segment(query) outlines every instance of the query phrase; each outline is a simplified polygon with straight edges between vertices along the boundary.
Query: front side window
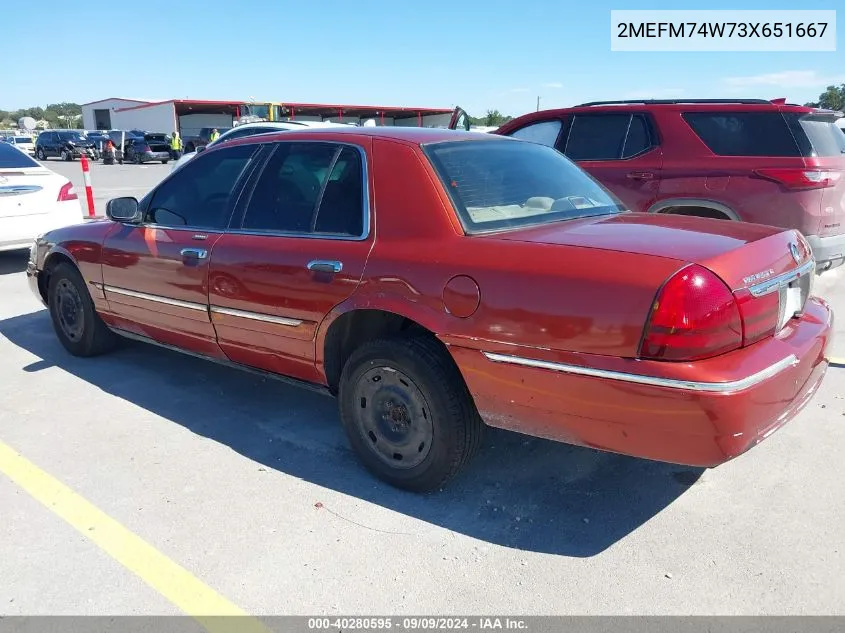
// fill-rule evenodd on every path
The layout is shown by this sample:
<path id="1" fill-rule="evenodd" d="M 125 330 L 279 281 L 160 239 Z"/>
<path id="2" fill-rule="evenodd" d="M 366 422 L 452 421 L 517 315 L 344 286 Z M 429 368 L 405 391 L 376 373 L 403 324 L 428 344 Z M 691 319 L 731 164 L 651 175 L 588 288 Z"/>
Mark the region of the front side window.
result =
<path id="1" fill-rule="evenodd" d="M 240 145 L 215 151 L 199 156 L 173 174 L 153 193 L 145 218 L 146 222 L 174 227 L 187 227 L 214 230 L 224 230 L 228 224 L 230 198 L 256 149 L 257 145 Z"/>
<path id="2" fill-rule="evenodd" d="M 554 147 L 562 126 L 562 121 L 558 119 L 554 120 L 537 122 L 518 129 L 510 134 L 511 137 L 526 141 L 538 143 L 552 147 Z"/>
<path id="3" fill-rule="evenodd" d="M 540 144 L 517 142 L 503 139 L 499 141 L 449 141 L 424 145 L 423 149 L 435 168 L 467 234 L 522 227 L 596 215 L 616 214 L 623 211 L 621 203 L 576 165 L 554 149 Z"/>
<path id="4" fill-rule="evenodd" d="M 362 160 L 359 150 L 350 146 L 327 142 L 310 143 L 287 142 L 278 144 L 256 184 L 243 219 L 242 228 L 246 230 L 273 233 L 311 233 L 355 237 L 362 236 L 364 227 L 364 189 Z"/>

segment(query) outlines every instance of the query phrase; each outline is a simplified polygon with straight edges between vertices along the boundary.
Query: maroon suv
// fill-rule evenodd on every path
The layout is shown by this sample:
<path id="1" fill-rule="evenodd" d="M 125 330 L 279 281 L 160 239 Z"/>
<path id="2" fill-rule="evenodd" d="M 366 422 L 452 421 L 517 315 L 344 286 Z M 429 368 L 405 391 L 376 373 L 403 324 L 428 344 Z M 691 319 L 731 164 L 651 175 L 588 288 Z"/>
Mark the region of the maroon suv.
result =
<path id="1" fill-rule="evenodd" d="M 845 259 L 845 137 L 834 123 L 843 113 L 760 99 L 712 100 L 595 101 L 574 107 L 530 113 L 510 121 L 494 132 L 555 147 L 599 180 L 633 211 L 703 216 L 799 229 L 811 243 L 819 272 L 841 265 Z"/>

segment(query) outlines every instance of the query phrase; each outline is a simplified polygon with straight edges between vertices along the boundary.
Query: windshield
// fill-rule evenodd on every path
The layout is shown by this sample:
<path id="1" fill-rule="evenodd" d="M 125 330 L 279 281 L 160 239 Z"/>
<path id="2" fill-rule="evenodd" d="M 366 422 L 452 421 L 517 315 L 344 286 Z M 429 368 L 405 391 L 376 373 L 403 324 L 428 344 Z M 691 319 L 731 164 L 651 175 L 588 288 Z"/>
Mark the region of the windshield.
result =
<path id="1" fill-rule="evenodd" d="M 270 108 L 269 104 L 245 104 L 241 106 L 241 116 L 255 116 L 261 118 L 269 118 L 270 114 Z"/>
<path id="2" fill-rule="evenodd" d="M 40 165 L 26 154 L 15 147 L 7 143 L 0 143 L 0 169 L 15 168 L 23 168 L 40 167 Z"/>
<path id="3" fill-rule="evenodd" d="M 30 137 L 20 136 L 22 137 L 14 137 L 14 141 L 17 143 L 32 143 L 32 138 Z"/>
<path id="4" fill-rule="evenodd" d="M 59 134 L 59 139 L 66 141 L 80 141 L 84 140 L 81 134 L 77 132 L 63 132 Z"/>
<path id="5" fill-rule="evenodd" d="M 553 222 L 589 216 L 620 213 L 624 209 L 617 200 L 581 169 L 553 148 L 533 143 L 504 140 L 498 141 L 447 141 L 422 146 L 431 161 L 450 197 L 466 232 L 470 234 Z"/>

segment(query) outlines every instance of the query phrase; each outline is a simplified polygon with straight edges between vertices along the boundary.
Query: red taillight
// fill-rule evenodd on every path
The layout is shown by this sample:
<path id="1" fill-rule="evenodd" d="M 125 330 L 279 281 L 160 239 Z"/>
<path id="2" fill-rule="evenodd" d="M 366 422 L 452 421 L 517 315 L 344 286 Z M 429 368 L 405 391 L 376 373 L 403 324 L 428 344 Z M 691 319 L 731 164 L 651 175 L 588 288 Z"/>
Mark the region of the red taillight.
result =
<path id="1" fill-rule="evenodd" d="M 67 182 L 66 184 L 61 187 L 57 200 L 58 201 L 67 201 L 78 200 L 78 197 L 74 190 L 73 184 L 71 182 Z"/>
<path id="2" fill-rule="evenodd" d="M 842 172 L 830 170 L 797 168 L 767 168 L 754 170 L 757 175 L 778 183 L 790 189 L 814 189 L 834 187 L 842 176 Z"/>
<path id="3" fill-rule="evenodd" d="M 775 333 L 777 329 L 780 316 L 780 293 L 776 291 L 757 297 L 746 289 L 736 292 L 737 299 L 743 326 L 743 345 L 749 345 Z"/>
<path id="4" fill-rule="evenodd" d="M 654 302 L 640 350 L 640 357 L 668 361 L 691 361 L 710 357 L 742 347 L 742 323 L 737 303 L 730 289 L 718 276 L 700 265 L 689 265 L 676 273 L 665 283 Z"/>

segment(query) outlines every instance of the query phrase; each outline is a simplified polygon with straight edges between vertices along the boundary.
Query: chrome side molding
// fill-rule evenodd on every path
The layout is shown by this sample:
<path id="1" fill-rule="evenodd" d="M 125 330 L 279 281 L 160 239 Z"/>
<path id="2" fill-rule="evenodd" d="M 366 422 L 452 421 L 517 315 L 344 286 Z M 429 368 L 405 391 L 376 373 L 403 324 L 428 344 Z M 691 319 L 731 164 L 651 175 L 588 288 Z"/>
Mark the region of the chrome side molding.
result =
<path id="1" fill-rule="evenodd" d="M 741 379 L 725 382 L 705 382 L 663 378 L 632 373 L 604 370 L 495 353 L 483 352 L 484 356 L 494 362 L 511 364 L 571 374 L 667 388 L 714 393 L 730 393 L 740 391 L 756 385 L 776 375 L 787 368 L 798 364 L 798 358 L 793 354 L 756 373 Z"/>

